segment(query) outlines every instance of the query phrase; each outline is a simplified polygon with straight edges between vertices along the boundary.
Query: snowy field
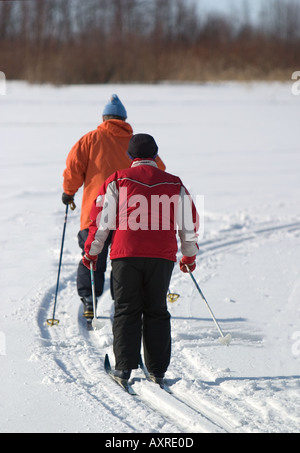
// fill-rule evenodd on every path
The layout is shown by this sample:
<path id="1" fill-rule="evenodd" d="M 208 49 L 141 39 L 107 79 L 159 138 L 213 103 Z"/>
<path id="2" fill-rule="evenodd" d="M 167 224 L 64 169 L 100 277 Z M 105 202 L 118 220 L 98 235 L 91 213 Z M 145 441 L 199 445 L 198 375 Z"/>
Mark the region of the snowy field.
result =
<path id="1" fill-rule="evenodd" d="M 69 87 L 31 86 L 24 83 L 8 82 L 6 96 L 0 96 L 0 131 L 1 143 L 0 192 L 1 288 L 0 311 L 0 432 L 136 433 L 296 433 L 300 427 L 300 156 L 299 123 L 300 98 L 291 94 L 291 83 L 179 85 L 77 86 Z M 76 290 L 76 270 L 80 254 L 76 238 L 78 230 L 81 192 L 75 197 L 79 209 L 69 214 L 57 310 L 60 326 L 49 328 L 45 323 L 52 313 L 65 209 L 61 202 L 62 176 L 67 155 L 72 145 L 84 134 L 100 124 L 103 105 L 115 91 L 126 106 L 135 133 L 147 132 L 155 137 L 168 170 L 180 176 L 195 197 L 200 194 L 205 196 L 204 236 L 201 240 L 195 275 L 225 334 L 232 333 L 232 344 L 227 348 L 218 343 L 219 334 L 190 278 L 175 268 L 170 288 L 182 297 L 168 308 L 172 316 L 173 344 L 172 362 L 166 377 L 174 395 L 169 395 L 147 381 L 139 370 L 133 373 L 133 386 L 140 397 L 128 396 L 108 378 L 103 369 L 104 354 L 108 352 L 112 358 L 111 316 L 113 311 L 108 285 L 98 308 L 98 315 L 105 318 L 105 328 L 96 332 L 86 331 Z"/>

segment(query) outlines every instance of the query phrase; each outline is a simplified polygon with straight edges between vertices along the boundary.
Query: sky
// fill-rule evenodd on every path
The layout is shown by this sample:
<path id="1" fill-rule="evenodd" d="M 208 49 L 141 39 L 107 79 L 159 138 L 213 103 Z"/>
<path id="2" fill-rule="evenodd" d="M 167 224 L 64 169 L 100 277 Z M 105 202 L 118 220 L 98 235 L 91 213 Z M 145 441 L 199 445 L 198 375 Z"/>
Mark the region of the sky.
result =
<path id="1" fill-rule="evenodd" d="M 253 18 L 257 17 L 261 9 L 261 5 L 266 0 L 195 0 L 195 4 L 199 4 L 200 9 L 206 11 L 217 11 L 229 13 L 233 12 L 237 12 L 239 13 L 244 11 L 245 4 L 247 3 L 250 16 Z"/>
<path id="2" fill-rule="evenodd" d="M 243 18 L 245 14 L 245 5 L 247 5 L 247 9 L 250 19 L 255 21 L 260 19 L 260 14 L 262 10 L 263 6 L 267 5 L 276 0 L 193 0 L 198 5 L 200 10 L 205 12 L 210 11 L 233 14 L 239 17 Z M 281 3 L 287 3 L 291 2 L 300 5 L 300 0 L 277 0 Z"/>

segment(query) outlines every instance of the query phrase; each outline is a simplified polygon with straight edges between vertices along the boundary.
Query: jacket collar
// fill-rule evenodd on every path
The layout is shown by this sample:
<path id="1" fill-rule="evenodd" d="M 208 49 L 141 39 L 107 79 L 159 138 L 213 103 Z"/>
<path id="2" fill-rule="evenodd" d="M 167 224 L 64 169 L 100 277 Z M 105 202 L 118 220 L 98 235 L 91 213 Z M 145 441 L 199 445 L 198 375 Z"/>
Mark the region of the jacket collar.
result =
<path id="1" fill-rule="evenodd" d="M 158 168 L 158 167 L 155 161 L 152 159 L 144 158 L 146 159 L 136 158 L 138 159 L 134 159 L 131 165 L 131 167 L 136 167 L 141 165 L 145 165 L 152 166 Z"/>
<path id="2" fill-rule="evenodd" d="M 132 136 L 133 132 L 133 130 L 130 124 L 124 121 L 115 119 L 111 119 L 113 120 L 109 120 L 105 121 L 99 125 L 97 129 L 104 130 L 108 133 L 115 135 L 115 136 L 124 137 Z"/>

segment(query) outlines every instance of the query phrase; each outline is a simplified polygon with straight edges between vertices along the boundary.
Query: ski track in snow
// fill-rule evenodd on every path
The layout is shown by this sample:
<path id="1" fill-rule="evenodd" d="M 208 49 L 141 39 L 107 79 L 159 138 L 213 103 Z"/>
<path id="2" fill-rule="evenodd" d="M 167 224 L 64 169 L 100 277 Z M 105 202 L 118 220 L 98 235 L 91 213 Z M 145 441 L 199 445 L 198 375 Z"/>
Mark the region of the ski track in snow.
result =
<path id="1" fill-rule="evenodd" d="M 184 299 L 184 312 L 176 316 L 176 304 L 170 307 L 173 319 L 173 351 L 171 364 L 167 377 L 174 395 L 168 394 L 146 380 L 141 370 L 134 371 L 132 377 L 133 386 L 139 396 L 133 397 L 128 395 L 107 377 L 104 368 L 104 356 L 107 351 L 113 361 L 111 324 L 112 304 L 108 287 L 100 301 L 98 308 L 107 325 L 99 332 L 87 332 L 76 290 L 76 274 L 73 263 L 77 261 L 77 250 L 73 254 L 69 252 L 63 264 L 59 292 L 58 315 L 60 322 L 59 327 L 47 327 L 45 322 L 52 304 L 55 286 L 43 282 L 35 297 L 29 301 L 35 311 L 40 333 L 39 344 L 34 350 L 31 360 L 39 362 L 44 368 L 44 385 L 52 386 L 54 392 L 62 389 L 72 397 L 77 405 L 85 406 L 85 411 L 93 411 L 101 418 L 112 417 L 114 432 L 191 433 L 210 432 L 214 433 L 273 432 L 295 432 L 299 430 L 300 416 L 297 410 L 300 406 L 300 376 L 269 376 L 243 377 L 235 376 L 227 369 L 219 369 L 207 360 L 208 355 L 201 352 L 211 348 L 225 348 L 218 345 L 218 334 L 212 322 L 205 318 L 198 319 L 194 309 L 195 291 L 186 276 L 175 270 L 170 288 L 175 290 L 177 286 L 186 288 Z M 215 237 L 202 241 L 198 260 L 203 273 L 203 281 L 213 280 L 218 257 L 224 252 L 241 251 L 250 241 L 258 241 L 261 246 L 274 236 L 300 234 L 300 221 L 285 223 L 259 223 L 243 228 L 233 225 L 219 232 Z M 233 335 L 232 347 L 261 349 L 263 341 L 262 333 L 244 318 L 232 319 L 218 319 L 225 330 Z M 98 428 L 101 433 L 101 421 Z"/>

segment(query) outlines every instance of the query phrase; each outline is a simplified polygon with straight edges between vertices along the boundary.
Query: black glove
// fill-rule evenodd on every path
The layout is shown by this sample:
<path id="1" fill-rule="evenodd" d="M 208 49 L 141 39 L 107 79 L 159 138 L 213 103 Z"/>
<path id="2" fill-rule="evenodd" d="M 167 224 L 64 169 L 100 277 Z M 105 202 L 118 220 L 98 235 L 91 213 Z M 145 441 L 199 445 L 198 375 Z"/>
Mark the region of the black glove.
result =
<path id="1" fill-rule="evenodd" d="M 68 205 L 70 205 L 75 206 L 74 201 L 74 195 L 69 195 L 65 193 L 63 193 L 62 196 L 62 200 L 63 204 Z"/>

